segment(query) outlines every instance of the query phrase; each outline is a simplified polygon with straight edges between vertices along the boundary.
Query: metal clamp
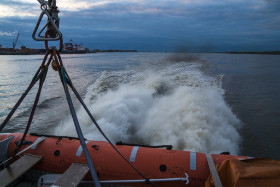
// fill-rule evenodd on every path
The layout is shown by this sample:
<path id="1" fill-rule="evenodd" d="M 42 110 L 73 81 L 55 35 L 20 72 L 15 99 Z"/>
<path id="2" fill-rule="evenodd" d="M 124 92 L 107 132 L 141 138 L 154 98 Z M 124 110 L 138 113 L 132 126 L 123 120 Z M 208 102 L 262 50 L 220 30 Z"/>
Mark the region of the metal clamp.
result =
<path id="1" fill-rule="evenodd" d="M 63 44 L 62 33 L 61 36 L 59 39 L 59 48 L 58 52 L 61 52 L 63 48 Z M 45 45 L 45 49 L 48 51 L 49 50 L 48 41 L 51 41 L 49 40 L 44 40 Z M 46 38 L 48 39 L 47 36 L 49 31 L 48 29 L 45 33 Z"/>
<path id="2" fill-rule="evenodd" d="M 48 4 L 43 0 L 38 0 L 38 1 L 41 5 L 42 12 L 40 15 L 36 25 L 32 34 L 32 38 L 37 41 L 55 41 L 60 40 L 60 39 L 62 36 L 61 32 L 59 30 L 59 19 L 58 15 L 59 11 L 57 10 L 56 1 L 57 0 L 49 0 L 48 3 Z M 44 15 L 46 15 L 48 19 L 47 23 L 45 25 L 38 34 L 36 38 L 36 35 L 37 31 Z M 48 36 L 42 35 L 44 36 L 41 35 L 43 31 L 44 31 L 47 26 L 48 34 Z"/>

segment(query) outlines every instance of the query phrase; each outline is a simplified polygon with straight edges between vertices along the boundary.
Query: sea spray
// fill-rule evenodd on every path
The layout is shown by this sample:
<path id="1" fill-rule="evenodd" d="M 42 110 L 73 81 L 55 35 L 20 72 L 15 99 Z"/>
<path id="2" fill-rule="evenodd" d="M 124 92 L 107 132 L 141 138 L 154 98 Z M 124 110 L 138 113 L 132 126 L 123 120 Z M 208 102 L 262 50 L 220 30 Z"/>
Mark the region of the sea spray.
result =
<path id="1" fill-rule="evenodd" d="M 240 122 L 225 102 L 223 96 L 223 89 L 220 87 L 221 83 L 221 76 L 213 77 L 204 74 L 200 69 L 202 63 L 195 63 L 179 61 L 179 62 L 158 63 L 150 64 L 149 68 L 143 68 L 119 71 L 103 72 L 93 85 L 88 88 L 85 100 L 88 105 L 90 110 L 103 130 L 113 142 L 120 141 L 131 143 L 138 143 L 155 145 L 162 144 L 172 144 L 176 149 L 217 153 L 225 151 L 229 151 L 234 154 L 238 154 L 238 146 L 240 142 L 240 137 L 237 130 L 240 126 Z M 104 140 L 83 109 L 79 109 L 77 113 L 81 126 L 86 138 L 94 140 Z M 56 133 L 76 136 L 74 125 L 69 116 L 56 129 Z"/>
<path id="2" fill-rule="evenodd" d="M 209 88 L 203 91 L 189 87 L 179 87 L 172 94 L 157 100 L 149 110 L 146 118 L 141 129 L 137 132 L 138 136 L 142 136 L 144 140 L 153 145 L 160 144 L 172 144 L 177 149 L 194 151 L 218 153 L 224 151 L 230 151 L 233 153 L 237 153 L 238 149 L 237 144 L 240 138 L 236 130 L 239 123 L 238 119 L 234 116 L 229 108 L 225 103 L 222 96 L 214 89 Z"/>

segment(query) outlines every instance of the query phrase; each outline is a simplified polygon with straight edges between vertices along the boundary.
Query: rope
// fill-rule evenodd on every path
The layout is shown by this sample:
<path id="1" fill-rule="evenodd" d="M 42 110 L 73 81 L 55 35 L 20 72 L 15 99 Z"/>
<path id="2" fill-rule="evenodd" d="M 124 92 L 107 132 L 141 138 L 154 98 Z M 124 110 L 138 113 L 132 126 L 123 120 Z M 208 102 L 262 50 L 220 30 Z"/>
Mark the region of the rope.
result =
<path id="1" fill-rule="evenodd" d="M 68 86 L 70 87 L 84 108 L 99 131 L 103 136 L 121 157 L 142 177 L 144 178 L 146 183 L 151 185 L 156 186 L 127 160 L 119 151 L 105 134 L 97 123 L 80 96 L 75 88 L 72 83 L 69 76 L 64 68 L 60 53 L 63 47 L 62 35 L 58 28 L 59 28 L 59 23 L 58 12 L 56 5 L 56 0 L 48 0 L 48 6 L 44 0 L 37 0 L 41 5 L 42 12 L 39 18 L 32 34 L 32 39 L 39 41 L 45 41 L 45 47 L 47 51 L 40 67 L 37 71 L 26 91 L 23 94 L 0 127 L 0 132 L 1 132 L 23 100 L 38 80 L 40 80 L 38 89 L 28 121 L 23 135 L 16 150 L 15 151 L 12 160 L 16 157 L 18 152 L 22 146 L 28 132 L 30 128 L 40 96 L 43 85 L 47 75 L 48 67 L 52 59 L 54 58 L 59 71 L 58 71 L 66 96 L 66 97 L 77 133 L 82 147 L 90 170 L 91 175 L 94 180 L 96 187 L 101 187 L 97 174 L 95 170 L 90 156 L 86 146 L 85 141 L 78 120 L 72 101 L 68 88 Z M 39 33 L 37 39 L 35 36 L 41 21 L 44 15 L 47 15 L 48 19 L 47 23 Z M 60 40 L 59 46 L 60 46 L 59 50 L 49 49 L 48 45 L 48 41 L 55 41 Z M 47 26 L 47 30 L 44 37 L 40 35 Z M 50 53 L 51 55 L 46 65 L 44 65 Z"/>
<path id="2" fill-rule="evenodd" d="M 59 62 L 57 56 L 60 53 L 56 53 L 55 49 L 53 53 L 55 59 L 55 63 L 56 63 L 59 70 L 58 72 L 59 72 L 60 77 L 66 96 L 66 97 L 71 114 L 80 142 L 81 145 L 83 149 L 84 153 L 91 175 L 94 180 L 95 184 L 96 187 L 101 187 L 101 185 L 100 183 L 96 172 L 92 161 L 87 148 L 86 145 L 85 140 L 82 133 L 78 120 L 72 101 L 68 88 L 67 83 L 68 83 L 65 74 L 65 69 L 63 68 L 63 64 L 61 59 L 61 57 Z"/>
<path id="3" fill-rule="evenodd" d="M 96 127 L 102 135 L 108 142 L 119 155 L 127 162 L 130 166 L 131 167 L 143 178 L 144 178 L 147 184 L 150 184 L 155 187 L 156 185 L 150 182 L 150 180 L 146 177 L 134 166 L 124 157 L 114 145 L 111 141 L 106 135 L 100 127 L 95 119 L 92 115 L 91 113 L 84 102 L 83 101 L 79 94 L 73 85 L 71 80 L 63 66 L 60 68 L 63 68 L 66 75 L 65 77 L 66 81 L 70 87 L 73 91 L 77 98 L 80 102 L 93 122 L 94 123 Z M 58 55 L 59 59 L 61 60 L 59 53 Z"/>
<path id="4" fill-rule="evenodd" d="M 20 105 L 26 96 L 32 88 L 40 78 L 40 72 L 42 71 L 42 67 L 47 58 L 51 51 L 47 51 L 47 53 L 46 53 L 41 66 L 40 66 L 32 79 L 31 83 L 30 84 L 26 90 L 22 95 L 10 112 L 4 121 L 1 125 L 0 128 L 0 132 L 2 132 L 2 131 L 13 115 L 14 113 Z"/>
<path id="5" fill-rule="evenodd" d="M 17 156 L 23 153 L 29 149 L 35 146 L 46 139 L 47 138 L 42 136 L 40 137 L 33 143 L 27 147 L 16 154 L 16 156 Z M 14 159 L 14 156 L 11 157 L 4 161 L 0 163 L 0 166 L 3 166 L 6 162 L 7 164 L 10 160 Z"/>
<path id="6" fill-rule="evenodd" d="M 13 161 L 18 154 L 17 154 L 20 149 L 25 141 L 25 138 L 30 128 L 33 118 L 35 112 L 40 96 L 43 85 L 44 82 L 47 74 L 48 68 L 49 65 L 52 58 L 52 54 L 48 61 L 47 65 L 45 65 L 45 63 L 51 51 L 47 51 L 45 55 L 41 65 L 35 74 L 30 84 L 27 89 L 23 94 L 4 121 L 1 125 L 0 129 L 0 133 L 2 131 L 13 115 L 16 110 L 20 105 L 26 96 L 32 88 L 36 83 L 39 79 L 39 85 L 38 89 L 34 102 L 28 121 L 26 126 L 25 131 L 20 141 L 18 146 L 15 150 L 13 156 L 8 160 Z"/>
<path id="7" fill-rule="evenodd" d="M 30 114 L 29 118 L 25 131 L 17 148 L 14 153 L 14 156 L 12 157 L 15 157 L 17 153 L 23 144 L 23 143 L 25 140 L 25 138 L 30 128 L 34 115 L 36 109 L 40 96 L 43 85 L 47 74 L 48 68 L 49 67 L 45 66 L 42 69 L 42 70 L 39 75 L 40 81 L 38 90 L 34 102 L 31 113 Z"/>
<path id="8" fill-rule="evenodd" d="M 97 128 L 102 135 L 119 155 L 143 178 L 144 178 L 147 184 L 151 184 L 152 186 L 156 186 L 155 184 L 151 183 L 149 179 L 144 175 L 124 157 L 114 145 L 111 141 L 102 130 L 92 115 L 75 88 L 67 72 L 64 67 L 60 54 L 55 50 L 48 50 L 45 56 L 41 65 L 35 74 L 29 86 L 14 107 L 0 127 L 0 132 L 1 132 L 25 97 L 38 80 L 40 80 L 39 86 L 29 119 L 23 135 L 21 139 L 17 149 L 15 150 L 12 161 L 13 160 L 22 146 L 28 132 L 30 128 L 33 118 L 40 96 L 41 92 L 47 73 L 50 62 L 54 58 L 56 62 L 59 69 L 59 74 L 61 81 L 63 85 L 67 100 L 71 113 L 79 138 L 81 144 L 85 153 L 86 157 L 89 167 L 92 163 L 92 169 L 91 171 L 92 177 L 96 183 L 96 186 L 100 186 L 100 183 L 98 179 L 97 175 L 95 171 L 85 143 L 85 140 L 81 132 L 80 126 L 77 118 L 76 114 L 67 85 L 70 87 L 82 105 Z M 45 62 L 50 54 L 50 58 L 45 66 Z"/>

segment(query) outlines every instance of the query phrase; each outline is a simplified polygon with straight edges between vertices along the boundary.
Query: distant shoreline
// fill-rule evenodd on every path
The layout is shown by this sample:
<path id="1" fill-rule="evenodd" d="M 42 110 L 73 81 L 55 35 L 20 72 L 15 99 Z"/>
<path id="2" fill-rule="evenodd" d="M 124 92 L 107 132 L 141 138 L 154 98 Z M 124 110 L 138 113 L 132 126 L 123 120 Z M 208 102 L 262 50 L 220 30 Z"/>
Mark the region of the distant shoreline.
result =
<path id="1" fill-rule="evenodd" d="M 139 52 L 136 50 L 114 50 L 110 49 L 108 50 L 94 50 L 78 51 L 62 51 L 61 54 L 79 54 L 96 53 L 113 52 Z M 39 54 L 44 55 L 45 53 L 45 51 L 37 50 L 35 52 L 33 48 L 33 51 L 28 51 L 24 52 L 18 51 L 4 50 L 0 50 L 0 55 L 37 55 Z"/>
<path id="2" fill-rule="evenodd" d="M 255 51 L 246 51 L 240 52 L 234 51 L 231 51 L 227 52 L 216 52 L 219 53 L 234 54 L 265 54 L 276 55 L 280 55 L 280 51 L 257 51 L 259 52 Z"/>
<path id="3" fill-rule="evenodd" d="M 273 55 L 280 55 L 280 51 L 225 51 L 223 52 L 166 52 L 169 53 L 210 53 L 227 54 L 254 54 Z M 104 50 L 94 49 L 96 50 L 88 50 L 81 52 L 68 52 L 62 51 L 61 54 L 78 54 L 97 53 L 101 53 L 122 52 L 160 52 L 158 51 L 146 51 L 128 50 L 121 50 L 117 49 L 117 50 L 112 49 Z M 44 53 L 36 51 L 23 52 L 19 51 L 8 51 L 0 50 L 0 55 L 36 55 L 41 54 L 43 55 Z M 34 50 L 33 48 L 32 50 Z M 37 50 L 36 48 L 35 50 Z"/>

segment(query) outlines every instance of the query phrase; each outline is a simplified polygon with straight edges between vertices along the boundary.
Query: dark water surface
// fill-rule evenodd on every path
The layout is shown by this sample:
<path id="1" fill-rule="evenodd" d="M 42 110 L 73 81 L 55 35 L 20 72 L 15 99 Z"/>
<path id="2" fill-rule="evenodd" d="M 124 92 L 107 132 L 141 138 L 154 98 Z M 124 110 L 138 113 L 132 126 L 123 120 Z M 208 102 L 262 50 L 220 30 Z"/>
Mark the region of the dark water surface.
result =
<path id="1" fill-rule="evenodd" d="M 177 149 L 217 153 L 224 151 L 229 151 L 234 154 L 274 158 L 280 160 L 280 135 L 280 97 L 280 56 L 270 55 L 207 54 L 192 55 L 161 53 L 96 53 L 98 54 L 63 55 L 63 60 L 70 77 L 104 131 L 114 141 L 120 140 L 132 143 L 159 144 L 172 144 Z M 31 128 L 31 132 L 76 136 L 60 81 L 56 72 L 50 68 L 38 107 Z M 2 122 L 19 97 L 27 87 L 44 56 L 38 55 L 31 56 L 0 56 L 0 122 Z M 36 92 L 37 87 L 35 87 L 3 131 L 8 132 L 23 132 Z M 81 126 L 87 138 L 97 140 L 104 140 L 92 125 L 77 102 L 74 101 Z"/>
<path id="2" fill-rule="evenodd" d="M 231 107 L 233 111 L 244 124 L 244 125 L 240 132 L 243 139 L 242 142 L 241 153 L 244 155 L 268 157 L 280 160 L 280 153 L 279 149 L 280 145 L 280 98 L 280 55 L 246 55 L 218 54 L 216 55 L 211 55 L 207 59 L 211 65 L 210 65 L 209 70 L 213 73 L 220 73 L 224 75 L 223 82 L 223 87 L 226 91 L 225 98 L 227 102 Z"/>

